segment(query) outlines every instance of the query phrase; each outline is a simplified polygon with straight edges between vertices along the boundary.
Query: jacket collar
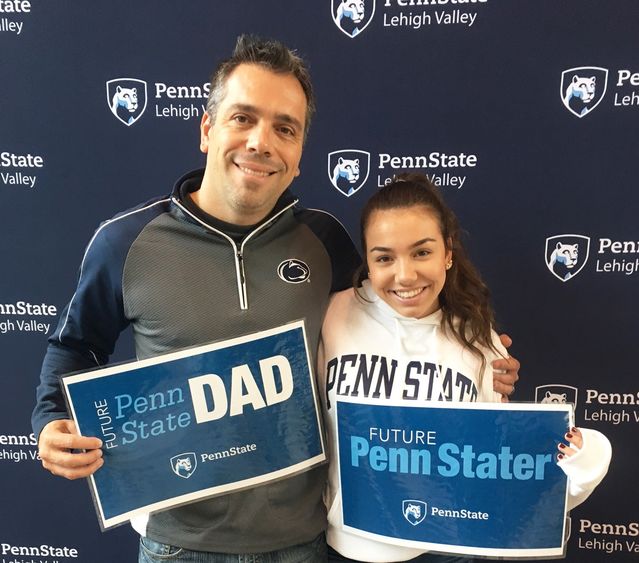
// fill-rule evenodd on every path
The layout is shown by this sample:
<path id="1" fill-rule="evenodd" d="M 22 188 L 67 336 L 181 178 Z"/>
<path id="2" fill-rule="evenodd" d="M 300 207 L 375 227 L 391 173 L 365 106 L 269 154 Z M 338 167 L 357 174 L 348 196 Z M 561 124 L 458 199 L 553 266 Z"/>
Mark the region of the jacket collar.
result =
<path id="1" fill-rule="evenodd" d="M 264 224 L 269 222 L 277 215 L 284 210 L 298 203 L 298 198 L 288 189 L 282 194 L 269 214 L 257 224 L 249 226 L 240 226 L 227 223 L 207 213 L 197 206 L 188 195 L 200 188 L 204 173 L 204 168 L 200 168 L 186 173 L 176 181 L 171 196 L 172 201 L 180 207 L 187 210 L 186 216 L 194 222 L 207 225 L 212 229 L 218 231 L 242 231 L 247 233 L 259 228 Z"/>

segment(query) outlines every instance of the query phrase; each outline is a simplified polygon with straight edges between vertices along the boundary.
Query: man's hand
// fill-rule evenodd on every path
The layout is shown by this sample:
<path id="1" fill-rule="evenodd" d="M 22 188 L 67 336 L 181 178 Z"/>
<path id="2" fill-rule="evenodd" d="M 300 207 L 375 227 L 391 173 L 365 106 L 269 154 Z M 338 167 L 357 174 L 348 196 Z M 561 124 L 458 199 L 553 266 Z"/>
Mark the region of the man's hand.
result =
<path id="1" fill-rule="evenodd" d="M 520 367 L 520 362 L 512 356 L 504 359 L 497 359 L 492 362 L 493 370 L 493 385 L 494 391 L 502 395 L 502 402 L 508 402 L 510 397 L 514 392 L 515 388 L 515 384 L 519 379 L 518 371 Z M 505 348 L 509 348 L 513 342 L 507 334 L 501 334 L 500 339 L 502 344 Z"/>
<path id="2" fill-rule="evenodd" d="M 53 474 L 70 479 L 75 479 L 87 477 L 99 469 L 104 463 L 101 449 L 102 441 L 97 438 L 80 436 L 73 421 L 68 419 L 52 421 L 45 426 L 39 437 L 39 452 L 43 467 Z M 84 453 L 73 453 L 73 450 L 84 450 Z"/>

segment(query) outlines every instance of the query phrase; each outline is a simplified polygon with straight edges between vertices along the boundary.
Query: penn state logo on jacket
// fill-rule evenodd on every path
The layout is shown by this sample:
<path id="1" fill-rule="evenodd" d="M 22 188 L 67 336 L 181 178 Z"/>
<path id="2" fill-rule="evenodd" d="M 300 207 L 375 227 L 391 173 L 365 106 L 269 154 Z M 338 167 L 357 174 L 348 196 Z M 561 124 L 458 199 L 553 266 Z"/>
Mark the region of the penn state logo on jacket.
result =
<path id="1" fill-rule="evenodd" d="M 594 110 L 602 100 L 606 91 L 607 86 L 608 70 L 600 67 L 576 67 L 563 71 L 561 79 L 561 89 L 560 93 L 564 106 L 574 115 L 579 118 L 582 118 Z"/>
<path id="2" fill-rule="evenodd" d="M 147 85 L 145 81 L 131 78 L 118 78 L 106 82 L 107 98 L 107 102 L 112 113 L 116 118 L 126 126 L 130 126 L 140 119 L 146 108 L 147 102 Z"/>
<path id="3" fill-rule="evenodd" d="M 365 183 L 368 177 L 370 168 L 370 153 L 366 151 L 354 149 L 345 149 L 334 151 L 328 154 L 328 174 L 332 185 L 346 197 L 350 197 L 360 189 Z"/>
<path id="4" fill-rule="evenodd" d="M 331 0 L 332 17 L 334 22 L 338 29 L 351 38 L 358 36 L 371 22 L 375 11 L 375 0 Z"/>
<path id="5" fill-rule="evenodd" d="M 283 261 L 278 265 L 277 272 L 278 276 L 285 282 L 295 284 L 306 282 L 310 277 L 310 268 L 306 263 L 298 259 L 292 258 Z"/>

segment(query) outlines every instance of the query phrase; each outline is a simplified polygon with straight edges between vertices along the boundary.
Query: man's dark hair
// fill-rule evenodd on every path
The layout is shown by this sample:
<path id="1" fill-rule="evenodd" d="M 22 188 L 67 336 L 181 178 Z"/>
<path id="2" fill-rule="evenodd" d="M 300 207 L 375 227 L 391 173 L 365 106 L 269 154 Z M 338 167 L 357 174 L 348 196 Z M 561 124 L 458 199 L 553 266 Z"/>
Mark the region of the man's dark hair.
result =
<path id="1" fill-rule="evenodd" d="M 214 123 L 218 108 L 225 94 L 226 81 L 235 69 L 242 64 L 256 64 L 277 74 L 292 74 L 299 82 L 305 94 L 307 102 L 304 136 L 306 138 L 315 109 L 315 100 L 309 72 L 303 60 L 297 53 L 278 41 L 245 34 L 238 37 L 235 48 L 231 57 L 221 62 L 211 77 L 211 88 L 207 102 L 206 111 Z"/>

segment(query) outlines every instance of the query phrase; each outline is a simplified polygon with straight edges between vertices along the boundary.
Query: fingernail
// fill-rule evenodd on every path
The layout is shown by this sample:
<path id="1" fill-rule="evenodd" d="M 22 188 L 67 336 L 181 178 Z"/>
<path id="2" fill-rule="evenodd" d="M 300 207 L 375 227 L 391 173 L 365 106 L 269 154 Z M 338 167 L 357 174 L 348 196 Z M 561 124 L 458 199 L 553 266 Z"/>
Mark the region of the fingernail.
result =
<path id="1" fill-rule="evenodd" d="M 570 439 L 571 438 L 574 436 L 570 433 L 566 433 L 566 438 Z"/>
<path id="2" fill-rule="evenodd" d="M 562 443 L 560 443 L 559 446 L 560 449 L 564 449 L 567 447 Z"/>
<path id="3" fill-rule="evenodd" d="M 576 427 L 572 427 L 571 430 L 574 434 L 575 433 L 577 432 L 577 428 Z"/>
<path id="4" fill-rule="evenodd" d="M 562 460 L 564 457 L 564 455 L 560 453 L 557 456 L 558 460 Z"/>

